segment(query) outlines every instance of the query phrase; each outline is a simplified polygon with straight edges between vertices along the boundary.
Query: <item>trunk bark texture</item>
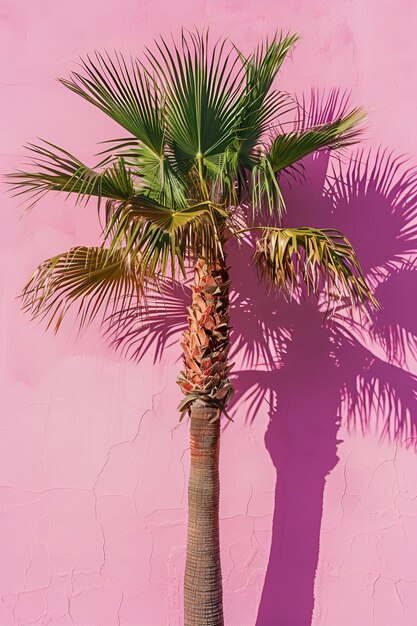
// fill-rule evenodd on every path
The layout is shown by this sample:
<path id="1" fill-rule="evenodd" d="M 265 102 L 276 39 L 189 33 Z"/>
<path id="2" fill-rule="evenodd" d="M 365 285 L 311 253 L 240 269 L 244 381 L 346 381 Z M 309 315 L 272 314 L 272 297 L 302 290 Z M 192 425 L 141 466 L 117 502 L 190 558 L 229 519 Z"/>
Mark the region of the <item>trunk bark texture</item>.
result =
<path id="1" fill-rule="evenodd" d="M 188 527 L 187 552 L 184 585 L 184 626 L 223 626 L 222 585 L 219 534 L 219 462 L 220 440 L 220 416 L 232 394 L 232 386 L 228 378 L 230 367 L 227 362 L 229 343 L 229 280 L 227 268 L 223 261 L 209 268 L 203 260 L 196 263 L 194 282 L 192 288 L 192 305 L 189 309 L 189 325 L 182 344 L 184 355 L 184 368 L 178 381 L 186 397 L 180 406 L 183 412 L 188 412 L 191 418 L 190 437 L 191 461 L 188 495 Z"/>
<path id="2" fill-rule="evenodd" d="M 215 416 L 218 410 L 196 402 L 191 409 L 191 430 L 190 434 L 191 464 L 188 492 L 188 528 L 187 551 L 184 586 L 184 626 L 223 626 L 222 585 L 219 534 L 219 461 L 220 439 L 220 420 L 209 422 Z"/>

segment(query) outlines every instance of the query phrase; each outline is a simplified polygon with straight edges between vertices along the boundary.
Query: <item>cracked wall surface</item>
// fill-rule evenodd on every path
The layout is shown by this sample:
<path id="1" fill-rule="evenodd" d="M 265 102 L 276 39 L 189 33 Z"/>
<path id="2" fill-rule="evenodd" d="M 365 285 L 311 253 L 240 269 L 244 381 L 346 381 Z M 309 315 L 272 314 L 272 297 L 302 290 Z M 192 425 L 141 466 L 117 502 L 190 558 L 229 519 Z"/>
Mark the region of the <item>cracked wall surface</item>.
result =
<path id="1" fill-rule="evenodd" d="M 278 29 L 296 31 L 303 37 L 281 73 L 281 89 L 309 97 L 310 88 L 349 90 L 353 105 L 363 104 L 370 113 L 364 149 L 375 166 L 363 174 L 353 168 L 357 192 L 333 185 L 325 177 L 334 167 L 328 156 L 306 163 L 307 177 L 288 188 L 290 211 L 300 211 L 293 225 L 345 228 L 375 285 L 379 285 L 383 307 L 372 335 L 344 334 L 338 320 L 328 326 L 307 306 L 269 305 L 250 267 L 237 262 L 231 272 L 240 298 L 233 311 L 237 398 L 232 410 L 235 422 L 224 428 L 221 447 L 221 533 L 226 625 L 240 626 L 412 626 L 417 623 L 417 556 L 416 349 L 415 298 L 413 208 L 415 164 L 397 166 L 378 157 L 378 145 L 398 155 L 416 153 L 416 4 L 410 0 L 382 4 L 374 0 L 272 2 L 268 0 L 182 0 L 176 3 L 145 0 L 102 1 L 0 0 L 1 173 L 12 170 L 24 161 L 22 144 L 42 136 L 90 162 L 100 140 L 121 136 L 114 124 L 54 80 L 71 72 L 79 55 L 105 49 L 137 54 L 160 33 L 167 36 L 183 27 L 211 27 L 213 36 L 224 33 L 248 53 L 261 37 Z M 150 350 L 138 364 L 107 346 L 96 324 L 78 337 L 72 317 L 55 337 L 20 312 L 16 296 L 38 263 L 77 244 L 96 245 L 100 232 L 95 208 L 50 196 L 27 214 L 17 199 L 3 194 L 0 241 L 0 626 L 180 626 L 182 610 L 182 579 L 185 559 L 188 450 L 188 423 L 178 424 L 176 375 L 180 367 L 177 333 L 164 345 L 163 359 L 155 362 Z M 275 369 L 268 362 L 269 348 L 278 336 L 282 358 Z M 341 166 L 349 169 L 348 154 Z"/>

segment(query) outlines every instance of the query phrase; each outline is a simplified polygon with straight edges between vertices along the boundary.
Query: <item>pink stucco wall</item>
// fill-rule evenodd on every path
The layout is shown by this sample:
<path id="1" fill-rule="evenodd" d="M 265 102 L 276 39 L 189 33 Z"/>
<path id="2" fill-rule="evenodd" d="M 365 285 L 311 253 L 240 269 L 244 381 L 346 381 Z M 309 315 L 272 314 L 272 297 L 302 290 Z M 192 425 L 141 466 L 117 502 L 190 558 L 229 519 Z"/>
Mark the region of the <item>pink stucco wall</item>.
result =
<path id="1" fill-rule="evenodd" d="M 417 623 L 417 465 L 415 424 L 417 419 L 416 276 L 413 266 L 397 271 L 402 259 L 416 259 L 414 160 L 396 168 L 395 156 L 417 152 L 416 3 L 411 0 L 382 3 L 376 0 L 219 1 L 103 0 L 1 0 L 0 5 L 0 171 L 9 171 L 22 161 L 22 144 L 39 136 L 62 145 L 88 159 L 98 140 L 119 135 L 113 124 L 54 80 L 68 74 L 78 56 L 95 49 L 118 49 L 136 54 L 158 34 L 178 33 L 180 26 L 211 26 L 214 34 L 226 33 L 246 51 L 276 29 L 297 31 L 302 37 L 281 75 L 282 89 L 308 95 L 310 88 L 351 90 L 353 104 L 363 104 L 370 113 L 365 150 L 358 166 L 344 157 L 341 182 L 335 182 L 327 155 L 308 162 L 306 181 L 286 189 L 292 225 L 337 226 L 349 235 L 377 289 L 383 307 L 369 335 L 343 333 L 340 321 L 325 322 L 311 303 L 301 307 L 267 300 L 253 275 L 238 261 L 233 272 L 238 298 L 234 311 L 237 399 L 234 409 L 235 423 L 223 430 L 221 467 L 222 477 L 221 523 L 226 625 L 237 626 L 411 626 Z M 186 527 L 187 423 L 177 425 L 178 328 L 165 341 L 163 359 L 154 363 L 152 350 L 138 364 L 109 348 L 95 326 L 78 338 L 70 322 L 55 337 L 22 315 L 15 297 L 38 262 L 75 244 L 95 244 L 99 231 L 94 207 L 76 207 L 52 196 L 27 215 L 15 199 L 3 195 L 0 235 L 0 371 L 0 626 L 156 626 L 180 624 Z M 279 361 L 267 353 L 276 338 L 286 341 Z M 180 322 L 184 294 L 176 294 Z"/>

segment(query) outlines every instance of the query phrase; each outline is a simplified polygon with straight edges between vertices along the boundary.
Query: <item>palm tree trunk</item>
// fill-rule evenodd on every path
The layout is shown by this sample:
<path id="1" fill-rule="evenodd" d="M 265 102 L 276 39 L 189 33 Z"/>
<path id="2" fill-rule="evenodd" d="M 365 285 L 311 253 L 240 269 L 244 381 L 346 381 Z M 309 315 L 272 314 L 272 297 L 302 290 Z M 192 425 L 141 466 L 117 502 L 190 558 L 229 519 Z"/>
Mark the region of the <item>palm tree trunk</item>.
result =
<path id="1" fill-rule="evenodd" d="M 224 260 L 209 268 L 201 259 L 195 266 L 195 275 L 192 290 L 192 305 L 189 309 L 189 325 L 182 344 L 184 355 L 184 369 L 178 381 L 186 396 L 181 409 L 189 412 L 191 417 L 190 439 L 191 461 L 188 495 L 188 528 L 187 553 L 184 586 L 184 626 L 223 626 L 222 585 L 219 534 L 219 489 L 220 413 L 231 397 L 232 386 L 228 378 L 230 367 L 227 362 L 229 343 L 229 280 L 228 273 Z"/>
<path id="2" fill-rule="evenodd" d="M 219 529 L 219 494 L 220 490 L 219 475 L 220 420 L 209 422 L 218 411 L 202 403 L 198 405 L 195 403 L 191 411 L 191 430 L 190 434 L 191 454 L 191 465 L 188 489 L 188 526 L 187 553 L 184 586 L 184 606 L 185 610 L 184 621 L 185 626 L 223 626 L 222 580 L 220 556 Z"/>

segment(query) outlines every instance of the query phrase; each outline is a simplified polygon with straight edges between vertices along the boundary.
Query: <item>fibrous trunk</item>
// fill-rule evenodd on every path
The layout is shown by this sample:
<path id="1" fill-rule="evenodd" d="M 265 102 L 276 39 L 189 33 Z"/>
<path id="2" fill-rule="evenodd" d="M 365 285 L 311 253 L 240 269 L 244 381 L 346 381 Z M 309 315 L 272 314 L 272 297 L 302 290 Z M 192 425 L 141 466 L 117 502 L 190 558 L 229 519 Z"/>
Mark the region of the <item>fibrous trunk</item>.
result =
<path id="1" fill-rule="evenodd" d="M 191 460 L 188 496 L 188 533 L 186 566 L 184 584 L 184 626 L 223 626 L 222 585 L 219 536 L 219 474 L 220 416 L 232 394 L 232 386 L 228 378 L 230 367 L 227 362 L 229 343 L 229 282 L 227 269 L 223 261 L 209 267 L 201 260 L 196 263 L 194 282 L 192 288 L 192 305 L 189 309 L 189 328 L 183 333 L 184 369 L 178 381 L 186 396 L 180 407 L 183 412 L 188 412 L 191 418 L 190 437 Z"/>

